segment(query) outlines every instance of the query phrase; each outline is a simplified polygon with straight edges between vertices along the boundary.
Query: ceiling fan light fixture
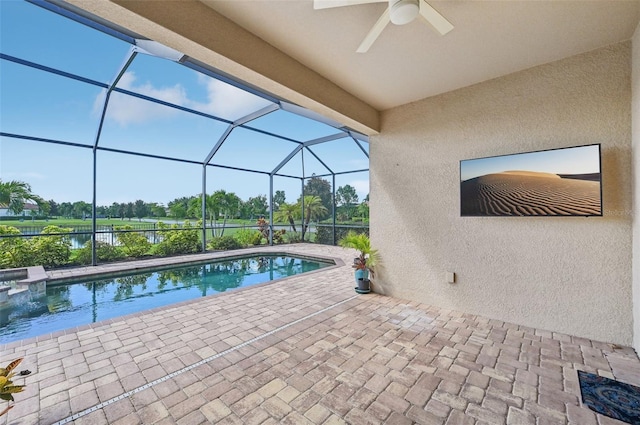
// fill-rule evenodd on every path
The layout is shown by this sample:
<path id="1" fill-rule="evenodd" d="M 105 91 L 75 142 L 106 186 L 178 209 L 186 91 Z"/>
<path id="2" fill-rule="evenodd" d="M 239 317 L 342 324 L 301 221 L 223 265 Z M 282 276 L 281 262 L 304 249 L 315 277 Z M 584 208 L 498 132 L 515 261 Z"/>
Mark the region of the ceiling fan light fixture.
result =
<path id="1" fill-rule="evenodd" d="M 396 25 L 403 25 L 408 23 L 415 19 L 419 13 L 420 8 L 419 5 L 419 0 L 389 0 L 390 3 L 389 8 L 391 22 Z"/>

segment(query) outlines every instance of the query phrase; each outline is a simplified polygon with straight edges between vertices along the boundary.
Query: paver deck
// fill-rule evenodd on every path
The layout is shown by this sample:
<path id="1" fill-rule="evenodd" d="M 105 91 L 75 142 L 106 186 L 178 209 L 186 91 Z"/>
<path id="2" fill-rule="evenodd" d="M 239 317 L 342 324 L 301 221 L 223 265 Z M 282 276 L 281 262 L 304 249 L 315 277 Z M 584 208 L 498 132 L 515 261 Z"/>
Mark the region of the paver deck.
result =
<path id="1" fill-rule="evenodd" d="M 4 419 L 10 424 L 202 424 L 456 424 L 534 424 L 619 425 L 623 423 L 595 413 L 581 405 L 577 373 L 578 369 L 640 385 L 640 363 L 633 349 L 541 330 L 375 294 L 355 295 L 351 263 L 354 252 L 335 247 L 299 244 L 274 249 L 340 259 L 337 267 L 258 286 L 199 299 L 15 343 L 0 346 L 1 363 L 24 356 L 22 367 L 34 372 L 25 378 L 26 390 L 16 395 L 15 406 Z M 101 266 L 110 271 L 121 266 Z M 271 250 L 258 248 L 246 252 Z"/>

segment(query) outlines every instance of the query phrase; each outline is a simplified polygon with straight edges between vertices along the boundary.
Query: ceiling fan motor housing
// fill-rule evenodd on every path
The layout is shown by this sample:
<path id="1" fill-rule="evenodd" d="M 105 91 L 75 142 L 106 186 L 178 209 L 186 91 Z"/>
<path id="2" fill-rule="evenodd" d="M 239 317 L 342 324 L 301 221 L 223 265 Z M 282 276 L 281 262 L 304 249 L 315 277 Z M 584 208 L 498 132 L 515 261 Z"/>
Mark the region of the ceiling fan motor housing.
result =
<path id="1" fill-rule="evenodd" d="M 408 23 L 415 19 L 419 12 L 419 0 L 389 0 L 389 4 L 390 18 L 391 22 L 396 25 L 403 25 Z"/>

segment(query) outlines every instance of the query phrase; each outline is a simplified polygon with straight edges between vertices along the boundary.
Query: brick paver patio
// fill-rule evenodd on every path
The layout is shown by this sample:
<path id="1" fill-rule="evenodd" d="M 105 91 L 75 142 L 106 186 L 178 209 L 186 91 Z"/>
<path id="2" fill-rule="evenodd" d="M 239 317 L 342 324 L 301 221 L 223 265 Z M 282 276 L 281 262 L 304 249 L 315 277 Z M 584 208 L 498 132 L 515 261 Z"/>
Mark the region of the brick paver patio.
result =
<path id="1" fill-rule="evenodd" d="M 640 385 L 640 364 L 633 349 L 531 328 L 375 294 L 355 295 L 351 263 L 353 252 L 335 247 L 303 244 L 273 248 L 277 251 L 290 251 L 340 259 L 337 267 L 272 283 L 204 298 L 0 347 L 2 363 L 24 355 L 23 367 L 34 372 L 24 379 L 26 390 L 16 396 L 15 406 L 4 419 L 11 424 L 196 424 L 205 423 L 228 424 L 533 424 L 619 425 L 623 423 L 597 414 L 581 405 L 577 373 L 578 369 Z M 108 271 L 123 266 L 107 266 Z M 270 249 L 246 250 L 264 252 Z"/>

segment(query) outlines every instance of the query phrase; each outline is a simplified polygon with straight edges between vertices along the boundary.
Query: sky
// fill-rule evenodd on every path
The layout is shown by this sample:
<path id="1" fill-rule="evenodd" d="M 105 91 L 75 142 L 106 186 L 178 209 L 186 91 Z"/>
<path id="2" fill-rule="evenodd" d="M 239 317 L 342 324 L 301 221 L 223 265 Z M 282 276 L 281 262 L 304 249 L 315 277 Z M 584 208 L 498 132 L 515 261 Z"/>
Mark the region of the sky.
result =
<path id="1" fill-rule="evenodd" d="M 0 177 L 2 181 L 17 180 L 29 183 L 36 195 L 59 202 L 92 201 L 92 146 L 96 138 L 106 91 L 99 87 L 7 61 L 0 60 L 0 132 L 52 139 L 79 144 L 88 148 L 64 146 L 0 136 Z M 127 43 L 21 0 L 0 0 L 0 52 L 104 83 L 113 81 L 132 47 Z M 225 123 L 115 92 L 110 98 L 98 146 L 202 162 L 228 126 Z M 168 60 L 145 54 L 138 54 L 118 83 L 117 87 L 232 121 L 269 105 L 269 101 Z M 141 200 L 166 204 L 175 198 L 199 194 L 202 190 L 203 166 L 108 152 L 98 150 L 96 167 L 98 205 Z M 297 144 L 243 128 L 235 128 L 210 163 L 270 172 L 295 148 Z M 281 110 L 248 123 L 252 127 L 303 142 L 337 133 L 336 128 Z M 269 175 L 206 167 L 206 193 L 221 189 L 235 193 L 242 199 L 269 193 Z M 368 159 L 353 139 L 347 137 L 310 147 L 312 151 L 334 172 L 368 169 Z M 303 176 L 331 174 L 312 154 L 306 151 L 295 157 L 279 171 L 282 175 Z M 368 194 L 369 172 L 336 175 L 336 188 L 348 184 L 355 188 L 361 201 Z M 301 179 L 274 177 L 274 190 L 284 190 L 287 202 L 296 202 L 301 190 Z M 369 144 L 361 143 L 367 152 Z"/>
<path id="2" fill-rule="evenodd" d="M 485 175 L 507 171 L 529 171 L 559 174 L 588 174 L 600 172 L 600 156 L 599 145 L 589 145 L 577 147 L 519 154 L 475 159 L 461 161 L 461 181 Z"/>

